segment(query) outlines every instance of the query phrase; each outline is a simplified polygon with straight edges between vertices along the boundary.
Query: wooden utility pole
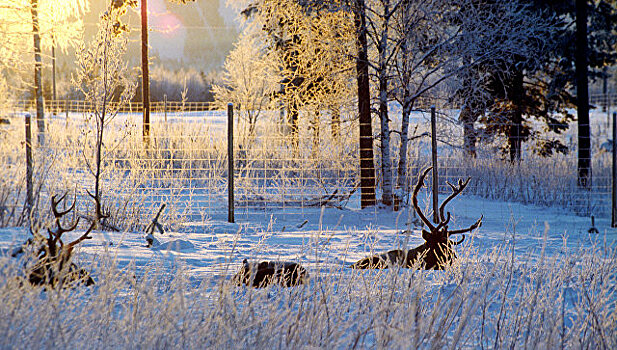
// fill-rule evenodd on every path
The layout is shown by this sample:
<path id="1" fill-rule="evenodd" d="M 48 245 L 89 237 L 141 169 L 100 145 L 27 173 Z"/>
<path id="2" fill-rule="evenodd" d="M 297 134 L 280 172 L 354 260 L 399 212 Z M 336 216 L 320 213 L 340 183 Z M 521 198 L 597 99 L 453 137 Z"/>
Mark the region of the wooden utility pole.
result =
<path id="1" fill-rule="evenodd" d="M 147 0 L 141 0 L 141 47 L 142 69 L 142 91 L 143 113 L 143 137 L 146 142 L 149 138 L 150 134 L 150 102 L 149 81 L 148 38 L 148 23 L 147 4 Z"/>

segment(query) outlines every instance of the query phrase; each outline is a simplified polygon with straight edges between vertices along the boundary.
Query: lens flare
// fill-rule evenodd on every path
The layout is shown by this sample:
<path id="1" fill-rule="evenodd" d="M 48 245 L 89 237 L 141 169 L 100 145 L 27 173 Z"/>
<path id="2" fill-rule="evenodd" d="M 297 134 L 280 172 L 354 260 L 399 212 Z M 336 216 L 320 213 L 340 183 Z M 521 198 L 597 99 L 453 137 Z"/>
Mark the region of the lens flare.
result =
<path id="1" fill-rule="evenodd" d="M 177 36 L 179 29 L 182 25 L 182 21 L 175 15 L 169 12 L 165 3 L 163 0 L 156 0 L 150 2 L 149 7 L 151 20 L 151 25 L 152 29 L 161 33 L 165 37 L 169 38 L 173 38 Z"/>

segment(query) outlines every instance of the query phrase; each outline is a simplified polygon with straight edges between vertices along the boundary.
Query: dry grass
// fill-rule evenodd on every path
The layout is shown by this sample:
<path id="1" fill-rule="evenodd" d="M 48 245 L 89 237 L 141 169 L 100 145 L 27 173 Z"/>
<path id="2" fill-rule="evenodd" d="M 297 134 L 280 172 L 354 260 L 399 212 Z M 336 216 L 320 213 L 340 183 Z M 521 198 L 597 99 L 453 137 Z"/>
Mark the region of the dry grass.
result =
<path id="1" fill-rule="evenodd" d="M 137 269 L 131 264 L 120 268 L 113 262 L 113 252 L 94 260 L 91 266 L 97 283 L 96 287 L 51 291 L 16 284 L 17 265 L 5 257 L 0 258 L 0 349 L 18 345 L 24 348 L 300 348 L 308 347 L 329 348 L 586 348 L 611 349 L 617 347 L 617 275 L 617 256 L 614 247 L 593 246 L 548 257 L 541 251 L 531 253 L 525 258 L 514 256 L 512 246 L 501 246 L 490 252 L 465 251 L 457 263 L 448 271 L 419 271 L 394 269 L 378 271 L 359 271 L 336 265 L 314 264 L 309 267 L 312 278 L 307 285 L 285 289 L 274 287 L 258 290 L 233 286 L 229 280 L 235 266 L 228 265 L 226 275 L 196 280 L 181 267 L 171 270 L 158 263 Z"/>

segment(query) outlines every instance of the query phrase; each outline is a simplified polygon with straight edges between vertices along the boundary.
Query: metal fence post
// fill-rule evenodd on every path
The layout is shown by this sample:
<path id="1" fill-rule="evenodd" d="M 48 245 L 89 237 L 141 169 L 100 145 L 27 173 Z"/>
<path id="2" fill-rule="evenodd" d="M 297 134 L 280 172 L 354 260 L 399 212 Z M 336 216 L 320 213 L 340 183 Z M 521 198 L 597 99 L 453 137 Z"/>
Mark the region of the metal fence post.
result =
<path id="1" fill-rule="evenodd" d="M 431 106 L 431 131 L 432 153 L 432 167 L 433 165 L 432 174 L 432 192 L 433 206 L 433 220 L 435 223 L 439 223 L 438 208 L 439 205 L 438 200 L 438 175 L 437 152 L 436 125 L 436 110 L 435 106 Z"/>
<path id="2" fill-rule="evenodd" d="M 69 120 L 69 110 L 68 101 L 66 100 L 64 101 L 65 109 L 65 127 L 68 128 Z"/>
<path id="3" fill-rule="evenodd" d="M 25 114 L 25 134 L 26 166 L 26 183 L 27 187 L 26 198 L 26 203 L 28 216 L 33 207 L 33 169 L 32 146 L 31 114 Z"/>
<path id="4" fill-rule="evenodd" d="M 229 102 L 227 112 L 228 116 L 228 120 L 227 124 L 228 128 L 228 170 L 228 223 L 235 223 L 234 212 L 234 173 L 233 136 L 233 104 Z"/>
<path id="5" fill-rule="evenodd" d="M 611 208 L 611 227 L 617 227 L 617 112 L 613 112 L 613 188 Z"/>
<path id="6" fill-rule="evenodd" d="M 168 95 L 164 94 L 164 120 L 166 124 L 167 122 L 167 96 Z"/>

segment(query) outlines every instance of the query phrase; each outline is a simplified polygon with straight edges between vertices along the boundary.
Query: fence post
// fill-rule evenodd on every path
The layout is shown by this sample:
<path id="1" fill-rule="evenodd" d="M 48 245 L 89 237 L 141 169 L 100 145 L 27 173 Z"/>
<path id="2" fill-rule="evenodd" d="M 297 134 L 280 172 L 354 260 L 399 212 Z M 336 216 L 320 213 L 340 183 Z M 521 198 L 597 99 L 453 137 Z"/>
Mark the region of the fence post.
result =
<path id="1" fill-rule="evenodd" d="M 26 183 L 27 185 L 26 200 L 27 211 L 28 217 L 33 207 L 33 169 L 32 146 L 32 137 L 31 118 L 31 114 L 25 114 L 25 134 L 26 166 Z"/>
<path id="2" fill-rule="evenodd" d="M 167 96 L 168 95 L 164 94 L 164 118 L 166 124 L 167 122 Z"/>
<path id="3" fill-rule="evenodd" d="M 612 196 L 611 219 L 611 227 L 617 227 L 617 112 L 613 112 L 613 116 L 612 121 L 613 125 L 612 136 Z"/>
<path id="4" fill-rule="evenodd" d="M 65 127 L 68 128 L 69 118 L 69 111 L 68 100 L 66 100 L 64 101 L 65 109 Z"/>
<path id="5" fill-rule="evenodd" d="M 227 108 L 228 120 L 227 124 L 228 128 L 228 170 L 228 223 L 235 223 L 234 212 L 234 167 L 233 144 L 233 104 L 229 103 Z"/>
<path id="6" fill-rule="evenodd" d="M 606 128 L 608 131 L 609 125 L 609 121 L 611 113 L 611 102 L 610 94 L 607 94 L 606 97 L 606 107 L 607 105 L 606 113 L 607 117 L 606 122 Z"/>
<path id="7" fill-rule="evenodd" d="M 432 188 L 433 210 L 433 220 L 435 223 L 439 223 L 438 208 L 439 205 L 438 200 L 438 175 L 437 152 L 436 125 L 436 109 L 434 105 L 431 108 L 431 131 L 432 153 L 432 164 L 433 168 L 432 173 Z"/>

